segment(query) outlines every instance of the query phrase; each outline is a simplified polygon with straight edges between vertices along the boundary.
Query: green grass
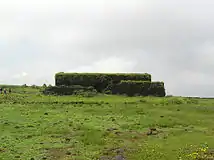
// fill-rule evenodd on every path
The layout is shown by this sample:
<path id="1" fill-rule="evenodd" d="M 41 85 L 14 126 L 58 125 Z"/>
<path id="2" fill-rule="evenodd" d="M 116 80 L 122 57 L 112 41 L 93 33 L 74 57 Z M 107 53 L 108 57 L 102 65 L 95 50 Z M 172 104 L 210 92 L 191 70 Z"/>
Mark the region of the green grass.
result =
<path id="1" fill-rule="evenodd" d="M 40 160 L 44 159 L 57 160 L 88 160 L 104 158 L 110 159 L 120 154 L 117 150 L 119 150 L 127 160 L 175 160 L 185 156 L 185 152 L 190 145 L 194 145 L 199 146 L 204 143 L 208 144 L 209 148 L 214 148 L 214 127 L 213 123 L 214 115 L 214 99 L 204 99 L 173 97 L 158 98 L 152 97 L 134 97 L 98 95 L 94 97 L 54 96 L 44 96 L 40 94 L 38 89 L 27 87 L 14 87 L 11 95 L 0 95 L 0 159 L 9 160 L 17 159 L 28 160 Z M 154 127 L 160 132 L 156 135 L 146 136 L 149 127 Z"/>

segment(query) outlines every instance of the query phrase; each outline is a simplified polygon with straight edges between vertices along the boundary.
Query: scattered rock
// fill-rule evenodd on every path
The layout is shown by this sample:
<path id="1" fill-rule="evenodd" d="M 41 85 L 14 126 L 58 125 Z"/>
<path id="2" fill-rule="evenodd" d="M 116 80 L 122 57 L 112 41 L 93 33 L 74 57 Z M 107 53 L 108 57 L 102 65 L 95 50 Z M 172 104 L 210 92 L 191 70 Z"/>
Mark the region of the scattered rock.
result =
<path id="1" fill-rule="evenodd" d="M 155 128 L 150 128 L 148 132 L 147 131 L 147 135 L 152 135 L 157 134 L 157 129 Z M 154 132 L 155 132 L 155 133 L 154 134 Z"/>
<path id="2" fill-rule="evenodd" d="M 214 149 L 208 149 L 208 154 L 214 155 Z"/>
<path id="3" fill-rule="evenodd" d="M 68 152 L 67 150 L 66 155 L 71 155 L 72 154 L 69 150 Z"/>
<path id="4" fill-rule="evenodd" d="M 122 148 L 119 148 L 118 150 L 117 148 L 115 152 L 118 154 L 122 154 L 126 151 Z"/>
<path id="5" fill-rule="evenodd" d="M 32 138 L 32 135 L 27 135 L 26 137 L 27 139 Z"/>
<path id="6" fill-rule="evenodd" d="M 107 131 L 111 131 L 118 130 L 116 128 L 108 128 Z"/>
<path id="7" fill-rule="evenodd" d="M 117 155 L 114 159 L 115 160 L 125 160 L 125 157 L 121 155 Z"/>
<path id="8" fill-rule="evenodd" d="M 117 120 L 115 118 L 111 117 L 111 120 L 113 121 Z"/>
<path id="9" fill-rule="evenodd" d="M 27 127 L 31 128 L 35 127 L 33 125 L 28 125 Z"/>
<path id="10" fill-rule="evenodd" d="M 110 160 L 110 158 L 106 156 L 103 156 L 98 159 L 100 160 Z"/>
<path id="11" fill-rule="evenodd" d="M 118 135 L 122 133 L 123 132 L 118 131 L 114 133 L 117 135 Z"/>
<path id="12" fill-rule="evenodd" d="M 0 152 L 5 152 L 5 149 L 1 148 L 0 147 Z"/>
<path id="13" fill-rule="evenodd" d="M 167 136 L 164 136 L 163 139 L 167 139 Z"/>

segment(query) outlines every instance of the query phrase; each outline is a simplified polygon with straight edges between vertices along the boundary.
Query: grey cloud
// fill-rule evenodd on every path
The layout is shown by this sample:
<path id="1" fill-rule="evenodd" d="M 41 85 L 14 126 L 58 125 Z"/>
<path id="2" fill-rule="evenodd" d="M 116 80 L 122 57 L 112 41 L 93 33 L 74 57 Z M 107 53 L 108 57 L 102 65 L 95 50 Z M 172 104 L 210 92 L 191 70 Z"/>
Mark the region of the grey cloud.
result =
<path id="1" fill-rule="evenodd" d="M 94 71 L 108 70 L 105 59 L 112 59 L 108 62 L 118 62 L 118 66 L 110 67 L 109 70 L 133 72 L 150 72 L 155 80 L 163 80 L 166 84 L 167 92 L 177 95 L 202 96 L 210 96 L 214 95 L 214 91 L 209 90 L 213 85 L 213 77 L 212 72 L 214 56 L 214 32 L 212 31 L 214 27 L 214 22 L 213 18 L 214 12 L 214 2 L 210 0 L 164 0 L 160 1 L 156 0 L 145 1 L 141 0 L 113 0 L 107 1 L 101 0 L 63 1 L 55 0 L 51 1 L 45 0 L 29 1 L 23 0 L 18 1 L 10 0 L 11 1 L 0 2 L 0 55 L 4 60 L 1 64 L 1 68 L 7 69 L 12 74 L 16 75 L 26 71 L 31 78 L 25 83 L 43 83 L 46 79 L 53 83 L 54 72 L 63 71 L 85 70 Z M 10 76 L 5 72 L 3 78 L 6 83 Z M 11 79 L 10 84 L 16 81 Z M 117 59 L 121 59 L 120 63 Z M 103 67 L 99 64 L 103 63 Z"/>

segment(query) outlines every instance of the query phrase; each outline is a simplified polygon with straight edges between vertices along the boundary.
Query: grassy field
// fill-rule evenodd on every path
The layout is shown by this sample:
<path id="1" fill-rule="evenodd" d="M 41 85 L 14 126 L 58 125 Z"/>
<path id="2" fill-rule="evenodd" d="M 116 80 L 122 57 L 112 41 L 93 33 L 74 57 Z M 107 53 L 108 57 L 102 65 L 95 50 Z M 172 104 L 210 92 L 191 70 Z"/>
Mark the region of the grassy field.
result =
<path id="1" fill-rule="evenodd" d="M 18 159 L 25 160 L 91 160 L 95 159 L 106 160 L 179 160 L 197 159 L 198 154 L 203 154 L 204 160 L 208 160 L 208 156 L 212 157 L 214 146 L 214 99 L 204 99 L 173 97 L 158 98 L 150 97 L 133 97 L 98 95 L 95 97 L 59 96 L 44 96 L 40 94 L 38 89 L 18 87 L 13 87 L 13 93 L 6 95 L 0 95 L 0 160 L 14 160 Z M 157 128 L 155 134 L 147 135 L 150 127 Z M 201 153 L 196 149 L 208 146 L 208 150 L 204 149 Z"/>

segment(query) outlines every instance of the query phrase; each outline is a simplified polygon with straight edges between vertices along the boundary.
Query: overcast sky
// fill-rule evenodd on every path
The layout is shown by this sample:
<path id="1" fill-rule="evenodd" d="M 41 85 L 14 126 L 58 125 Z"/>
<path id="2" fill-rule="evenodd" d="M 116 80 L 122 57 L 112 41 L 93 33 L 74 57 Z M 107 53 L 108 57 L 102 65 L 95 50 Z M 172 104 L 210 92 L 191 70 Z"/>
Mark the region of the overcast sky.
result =
<path id="1" fill-rule="evenodd" d="M 214 0 L 5 0 L 1 0 L 0 5 L 0 83 L 13 84 L 35 84 L 40 85 L 44 83 L 54 84 L 54 74 L 61 71 L 68 72 L 134 72 L 151 73 L 153 81 L 164 81 L 166 86 L 167 94 L 186 96 L 214 96 Z"/>

